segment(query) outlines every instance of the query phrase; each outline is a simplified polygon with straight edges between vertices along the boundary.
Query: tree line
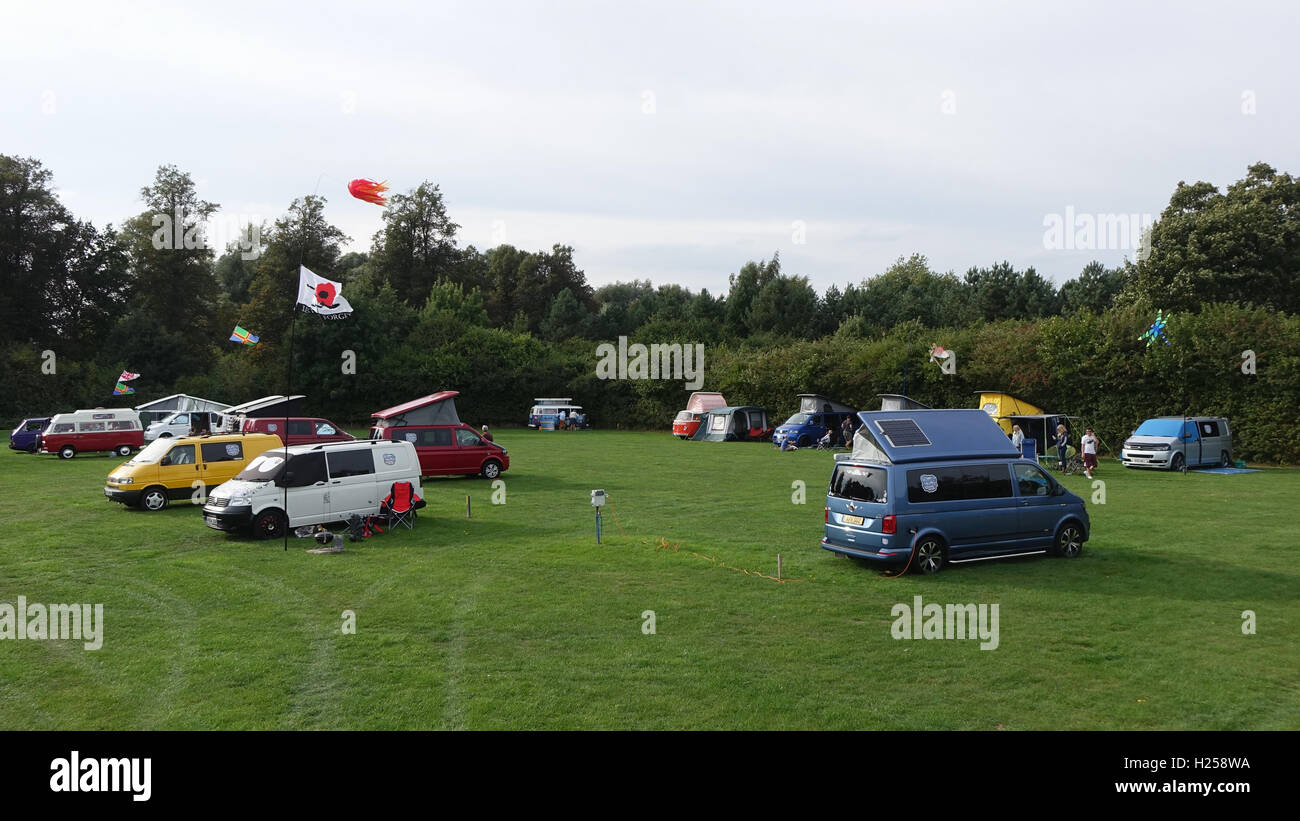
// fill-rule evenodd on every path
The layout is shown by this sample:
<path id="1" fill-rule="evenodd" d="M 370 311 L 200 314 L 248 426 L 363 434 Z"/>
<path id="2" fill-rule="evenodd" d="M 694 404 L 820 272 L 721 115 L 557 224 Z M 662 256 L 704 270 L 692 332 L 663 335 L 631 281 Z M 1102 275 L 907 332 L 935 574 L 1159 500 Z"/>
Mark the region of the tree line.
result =
<path id="1" fill-rule="evenodd" d="M 707 388 L 728 384 L 736 401 L 765 403 L 780 416 L 802 391 L 823 392 L 866 406 L 871 394 L 901 390 L 905 373 L 919 390 L 931 376 L 919 340 L 951 347 L 980 374 L 972 354 L 1000 363 L 978 388 L 1018 390 L 1050 410 L 1077 411 L 1076 387 L 1024 374 L 1069 370 L 1048 351 L 1028 350 L 1018 362 L 1001 355 L 1023 337 L 1049 341 L 1060 328 L 1076 328 L 1081 363 L 1105 349 L 1105 328 L 1143 331 L 1159 307 L 1178 317 L 1240 316 L 1261 327 L 1290 322 L 1300 307 L 1300 185 L 1262 162 L 1224 191 L 1209 183 L 1179 184 L 1150 233 L 1149 254 L 1111 269 L 1095 261 L 1058 287 L 1032 269 L 999 262 L 957 273 L 936 271 L 921 253 L 901 258 L 882 272 L 817 293 L 806 277 L 784 272 L 780 256 L 746 263 L 730 276 L 726 294 L 637 279 L 593 288 L 568 245 L 529 251 L 505 244 L 484 250 L 460 244 L 438 185 L 428 181 L 391 197 L 366 252 L 344 251 L 352 239 L 328 221 L 324 196 L 300 196 L 273 224 L 250 226 L 224 250 L 207 247 L 205 222 L 220 206 L 202 199 L 189 173 L 164 165 L 139 192 L 144 209 L 115 228 L 78 220 L 57 198 L 51 172 L 35 159 L 0 155 L 0 314 L 7 328 L 2 354 L 12 387 L 1 400 L 7 417 L 109 404 L 113 379 L 122 368 L 145 374 L 136 403 L 179 391 L 232 402 L 285 390 L 286 339 L 300 264 L 342 283 L 356 313 L 346 323 L 299 322 L 294 384 L 317 412 L 356 422 L 376 408 L 447 387 L 463 391 L 462 406 L 484 423 L 519 423 L 533 395 L 581 395 L 601 425 L 658 428 L 684 403 L 681 385 L 603 383 L 594 379 L 594 345 L 623 336 L 647 342 L 705 343 Z M 1146 399 L 1152 408 L 1171 397 L 1149 380 L 1123 385 L 1106 373 L 1088 377 L 1092 394 L 1158 392 Z M 245 350 L 225 341 L 236 323 L 262 336 L 258 347 Z M 1256 343 L 1277 367 L 1287 366 L 1279 339 Z M 961 371 L 928 401 L 957 402 L 949 386 L 966 383 Z M 1256 455 L 1294 461 L 1300 454 L 1271 444 Z M 158 247 L 161 214 L 176 218 L 167 247 Z M 1136 338 L 1125 354 L 1145 363 L 1168 354 L 1137 350 Z M 1179 349 L 1212 344 L 1213 325 L 1201 337 L 1179 340 Z M 49 349 L 59 356 L 56 374 L 43 373 L 41 355 Z M 355 353 L 356 374 L 344 373 L 338 358 L 344 350 Z M 1292 397 L 1299 371 L 1284 386 L 1256 379 Z M 992 333 L 1006 335 L 1006 343 L 970 346 Z M 780 383 L 789 394 L 769 394 L 763 385 Z M 1295 401 L 1278 418 L 1295 422 Z"/>

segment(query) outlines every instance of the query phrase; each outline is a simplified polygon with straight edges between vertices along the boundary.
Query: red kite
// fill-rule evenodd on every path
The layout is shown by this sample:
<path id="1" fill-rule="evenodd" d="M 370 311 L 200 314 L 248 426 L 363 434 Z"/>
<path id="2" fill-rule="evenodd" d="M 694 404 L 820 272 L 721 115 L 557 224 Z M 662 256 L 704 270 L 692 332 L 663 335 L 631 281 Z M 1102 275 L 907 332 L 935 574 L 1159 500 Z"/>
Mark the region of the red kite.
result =
<path id="1" fill-rule="evenodd" d="M 348 185 L 349 192 L 356 198 L 382 206 L 388 202 L 381 192 L 387 191 L 388 187 L 385 182 L 375 182 L 371 180 L 362 178 L 353 180 Z"/>

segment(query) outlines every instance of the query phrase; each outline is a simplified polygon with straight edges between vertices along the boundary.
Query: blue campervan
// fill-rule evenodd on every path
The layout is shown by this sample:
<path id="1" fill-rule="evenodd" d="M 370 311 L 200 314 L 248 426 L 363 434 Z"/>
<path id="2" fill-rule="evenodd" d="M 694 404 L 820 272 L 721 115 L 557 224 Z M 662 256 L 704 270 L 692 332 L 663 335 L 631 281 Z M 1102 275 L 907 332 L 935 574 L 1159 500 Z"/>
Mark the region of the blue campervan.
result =
<path id="1" fill-rule="evenodd" d="M 799 447 L 808 447 L 816 444 L 828 431 L 832 431 L 832 443 L 839 443 L 841 427 L 845 418 L 851 417 L 857 412 L 854 408 L 832 401 L 821 395 L 807 394 L 799 394 L 800 410 L 789 418 L 773 432 L 772 440 L 777 446 L 792 445 Z"/>
<path id="2" fill-rule="evenodd" d="M 31 417 L 21 421 L 11 432 L 9 447 L 13 450 L 31 453 L 36 453 L 40 448 L 40 440 L 41 434 L 49 422 L 49 417 Z"/>
<path id="3" fill-rule="evenodd" d="M 1076 557 L 1089 537 L 1090 521 L 1084 502 L 1033 461 L 1020 458 L 1007 435 L 983 410 L 914 410 L 861 412 L 851 454 L 837 455 L 828 490 L 822 547 L 864 563 L 906 566 L 920 573 L 935 573 L 949 563 L 1040 553 Z"/>

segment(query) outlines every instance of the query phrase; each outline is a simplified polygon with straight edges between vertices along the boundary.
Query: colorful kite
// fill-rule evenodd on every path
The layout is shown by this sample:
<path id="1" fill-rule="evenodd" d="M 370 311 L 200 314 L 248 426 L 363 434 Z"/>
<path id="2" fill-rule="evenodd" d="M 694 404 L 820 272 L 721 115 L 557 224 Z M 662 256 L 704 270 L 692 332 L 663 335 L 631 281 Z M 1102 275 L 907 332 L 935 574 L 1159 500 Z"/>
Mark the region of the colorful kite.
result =
<path id="1" fill-rule="evenodd" d="M 259 341 L 259 337 L 251 333 L 237 324 L 229 340 L 229 341 L 242 343 L 247 346 L 255 346 Z"/>
<path id="2" fill-rule="evenodd" d="M 135 393 L 134 389 L 126 385 L 120 380 L 116 385 L 113 391 L 113 395 L 126 395 Z"/>
<path id="3" fill-rule="evenodd" d="M 353 197 L 375 204 L 383 206 L 387 204 L 387 199 L 383 196 L 383 192 L 389 190 L 385 182 L 376 182 L 363 178 L 352 180 L 348 185 L 348 189 Z"/>
<path id="4" fill-rule="evenodd" d="M 1167 345 L 1171 344 L 1165 334 L 1164 331 L 1168 319 L 1163 317 L 1162 310 L 1158 310 L 1156 321 L 1139 337 L 1139 341 L 1145 339 L 1147 349 L 1157 340 L 1163 341 Z"/>
<path id="5" fill-rule="evenodd" d="M 132 373 L 128 371 L 123 371 L 119 377 L 119 382 L 125 382 L 133 380 L 139 377 L 141 374 Z"/>
<path id="6" fill-rule="evenodd" d="M 930 362 L 936 362 L 942 365 L 944 361 L 950 358 L 951 352 L 946 350 L 941 346 L 933 343 L 930 353 Z"/>

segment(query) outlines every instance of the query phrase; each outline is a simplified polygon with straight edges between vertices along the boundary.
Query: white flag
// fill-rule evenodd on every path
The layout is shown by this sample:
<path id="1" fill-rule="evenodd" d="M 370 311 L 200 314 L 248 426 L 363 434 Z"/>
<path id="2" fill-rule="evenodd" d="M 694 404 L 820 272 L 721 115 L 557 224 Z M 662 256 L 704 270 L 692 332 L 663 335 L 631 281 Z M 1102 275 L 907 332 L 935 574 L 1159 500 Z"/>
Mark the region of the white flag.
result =
<path id="1" fill-rule="evenodd" d="M 328 319 L 342 319 L 351 315 L 352 309 L 348 301 L 341 296 L 341 283 L 318 276 L 304 266 L 300 266 L 300 280 L 297 299 L 297 308 L 304 311 L 317 314 Z"/>

